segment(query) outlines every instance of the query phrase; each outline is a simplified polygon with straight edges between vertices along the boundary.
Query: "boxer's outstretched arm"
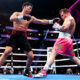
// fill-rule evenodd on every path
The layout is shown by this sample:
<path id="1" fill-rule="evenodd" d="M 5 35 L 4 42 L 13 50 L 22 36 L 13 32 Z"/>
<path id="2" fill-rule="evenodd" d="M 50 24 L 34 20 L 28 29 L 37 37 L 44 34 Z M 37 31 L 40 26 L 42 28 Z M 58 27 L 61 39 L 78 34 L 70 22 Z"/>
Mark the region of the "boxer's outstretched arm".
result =
<path id="1" fill-rule="evenodd" d="M 49 20 L 45 19 L 38 19 L 32 16 L 33 20 L 32 22 L 37 24 L 41 24 L 45 25 L 49 24 Z"/>

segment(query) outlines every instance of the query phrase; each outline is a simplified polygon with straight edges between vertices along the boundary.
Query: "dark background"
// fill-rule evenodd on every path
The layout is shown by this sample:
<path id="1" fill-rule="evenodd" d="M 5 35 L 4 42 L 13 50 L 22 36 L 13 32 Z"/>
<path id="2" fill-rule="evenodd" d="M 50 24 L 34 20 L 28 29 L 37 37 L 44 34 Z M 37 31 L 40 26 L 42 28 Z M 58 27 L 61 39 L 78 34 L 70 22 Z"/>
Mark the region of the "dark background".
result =
<path id="1" fill-rule="evenodd" d="M 22 9 L 22 4 L 27 1 L 32 3 L 33 5 L 33 9 L 31 15 L 41 19 L 51 19 L 56 17 L 60 17 L 59 12 L 60 9 L 63 8 L 68 8 L 77 0 L 0 0 L 0 25 L 1 23 L 0 30 L 0 34 L 10 34 L 11 32 L 11 30 L 9 30 L 5 29 L 5 26 L 12 26 L 12 24 L 9 20 L 9 18 L 13 12 L 18 11 L 19 13 Z M 30 44 L 31 44 L 32 48 L 45 48 L 53 46 L 54 42 L 52 41 L 44 41 L 45 44 L 42 46 L 44 37 L 46 33 L 43 32 L 43 30 L 48 30 L 46 29 L 53 30 L 51 26 L 52 25 L 48 25 L 44 26 L 46 25 L 31 24 L 30 24 L 29 28 L 32 29 L 38 29 L 39 31 L 38 33 L 30 32 L 28 32 L 28 36 L 34 37 L 38 37 L 40 39 L 36 41 L 37 40 L 29 40 Z M 80 33 L 79 28 L 80 30 L 79 26 L 80 28 L 80 22 L 78 22 L 76 21 L 77 24 L 76 29 L 74 35 L 76 39 L 79 38 L 80 38 Z M 48 38 L 52 38 L 56 39 L 58 36 L 58 34 L 54 34 L 56 35 L 53 34 L 53 36 L 51 36 L 52 34 L 49 33 L 47 37 Z M 21 59 L 23 60 L 27 58 L 25 57 L 26 58 L 22 57 L 24 58 L 20 57 L 22 58 L 15 56 L 14 55 L 14 59 Z M 5 40 L 3 44 L 0 44 L 0 46 L 1 46 L 5 47 L 6 45 L 7 40 L 6 42 Z M 13 65 L 23 65 L 26 63 L 22 64 L 24 63 L 16 63 Z M 1 41 L 5 39 L 4 37 L 0 37 L 0 41 Z M 58 56 L 57 59 L 64 58 L 66 57 Z M 66 64 L 74 64 L 71 62 L 66 62 Z M 47 58 L 44 57 L 42 58 L 37 58 L 43 60 Z M 35 35 L 37 34 L 41 34 L 41 36 Z M 20 52 L 18 51 L 13 51 L 18 53 Z M 41 53 L 39 52 L 33 52 L 37 54 L 37 53 Z M 3 50 L 0 50 L 0 52 L 3 52 Z M 62 62 L 58 63 L 58 65 L 62 64 L 60 63 Z M 42 53 L 45 54 L 46 54 L 46 52 Z M 75 18 L 75 14 L 73 17 Z M 10 57 L 7 58 L 10 59 Z M 37 59 L 36 56 L 35 59 Z M 31 35 L 29 34 L 31 33 Z M 44 63 L 43 64 L 44 66 Z M 63 64 L 64 66 L 64 63 Z"/>
<path id="2" fill-rule="evenodd" d="M 38 18 L 43 19 L 51 19 L 56 17 L 60 17 L 59 14 L 59 10 L 62 8 L 68 8 L 77 0 L 69 0 L 71 1 L 67 0 L 6 0 L 8 1 L 4 0 L 0 0 L 0 24 L 4 25 L 0 27 L 1 28 L 5 27 L 3 28 L 5 28 L 6 24 L 8 26 L 13 26 L 11 22 L 10 23 L 9 18 L 13 12 L 18 11 L 20 12 L 22 9 L 22 4 L 27 1 L 32 3 L 33 5 L 33 9 L 31 15 L 32 15 Z M 34 29 L 38 29 L 40 34 L 41 34 L 39 41 L 39 43 L 42 41 L 45 35 L 45 33 L 43 33 L 44 28 L 46 31 L 47 29 L 52 30 L 52 29 L 51 25 L 45 25 L 47 26 L 35 24 L 30 24 L 29 28 Z M 79 38 L 80 33 L 79 28 L 80 23 L 78 21 L 77 26 L 74 34 L 75 36 L 75 38 Z M 3 33 L 5 31 L 5 33 L 10 32 L 8 30 L 4 30 Z M 35 36 L 35 33 L 31 33 L 33 34 L 30 36 Z M 48 33 L 48 37 L 52 37 L 49 35 Z M 54 36 L 54 39 L 56 37 L 57 39 L 57 36 Z M 38 38 L 39 36 L 36 35 Z M 34 43 L 33 46 L 31 43 L 32 47 L 33 47 Z M 40 46 L 39 44 L 38 48 Z M 50 46 L 52 46 L 51 44 Z M 36 46 L 35 47 L 36 49 Z"/>
<path id="3" fill-rule="evenodd" d="M 12 13 L 16 11 L 21 11 L 22 9 L 22 4 L 27 1 L 32 3 L 34 6 L 33 5 L 33 10 L 31 14 L 32 15 L 38 18 L 42 18 L 45 19 L 43 18 L 51 19 L 57 16 L 59 16 L 59 14 L 58 14 L 60 9 L 63 8 L 68 8 L 77 0 L 69 0 L 71 1 L 67 0 L 6 0 L 8 1 L 4 0 L 0 0 L 0 23 L 5 23 L 3 24 L 7 23 L 9 26 L 10 24 L 9 18 Z"/>

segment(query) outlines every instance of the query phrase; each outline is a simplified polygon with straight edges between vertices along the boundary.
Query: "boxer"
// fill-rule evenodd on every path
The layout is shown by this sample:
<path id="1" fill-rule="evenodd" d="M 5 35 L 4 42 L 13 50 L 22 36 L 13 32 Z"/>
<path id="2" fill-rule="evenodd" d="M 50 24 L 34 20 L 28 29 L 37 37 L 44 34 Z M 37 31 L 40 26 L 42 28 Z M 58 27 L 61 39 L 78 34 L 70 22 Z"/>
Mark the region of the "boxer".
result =
<path id="1" fill-rule="evenodd" d="M 33 52 L 31 47 L 27 39 L 25 33 L 26 35 L 26 31 L 28 28 L 30 23 L 32 22 L 37 24 L 41 24 L 45 25 L 49 24 L 53 24 L 54 21 L 59 19 L 50 20 L 42 19 L 44 20 L 38 19 L 35 17 L 30 15 L 31 11 L 32 11 L 33 5 L 31 3 L 27 2 L 24 3 L 23 3 L 22 7 L 22 11 L 20 12 L 14 12 L 10 17 L 10 21 L 13 22 L 13 26 L 14 28 L 11 35 L 9 40 L 6 46 L 6 48 L 4 52 L 0 57 L 0 65 L 1 67 L 4 63 L 9 54 L 11 53 L 14 48 L 18 48 L 19 47 L 24 50 L 24 51 L 27 55 L 26 68 L 24 75 L 30 77 L 32 77 L 29 72 L 30 72 L 30 68 L 32 61 L 34 58 Z"/>
<path id="2" fill-rule="evenodd" d="M 55 29 L 59 30 L 60 32 L 58 38 L 54 44 L 52 51 L 50 55 L 50 57 L 46 63 L 44 67 L 38 74 L 34 75 L 35 79 L 37 77 L 46 77 L 47 76 L 47 72 L 49 68 L 49 67 L 54 61 L 57 53 L 58 53 L 64 56 L 67 56 L 78 65 L 80 66 L 80 60 L 76 57 L 74 52 L 73 49 L 73 40 L 71 39 L 71 35 L 72 36 L 74 32 L 76 27 L 76 23 L 74 19 L 70 14 L 68 9 L 66 8 L 60 10 L 60 15 L 63 20 L 64 21 L 62 25 L 58 24 L 60 23 L 55 22 L 52 27 Z M 51 20 L 50 22 L 52 22 Z"/>

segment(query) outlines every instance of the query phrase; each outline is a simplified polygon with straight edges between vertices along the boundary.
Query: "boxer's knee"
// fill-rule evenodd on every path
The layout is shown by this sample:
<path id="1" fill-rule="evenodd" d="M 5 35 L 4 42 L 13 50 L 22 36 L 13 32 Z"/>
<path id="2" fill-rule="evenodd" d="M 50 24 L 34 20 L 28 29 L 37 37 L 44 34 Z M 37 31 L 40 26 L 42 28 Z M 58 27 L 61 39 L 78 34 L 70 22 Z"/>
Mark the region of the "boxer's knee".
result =
<path id="1" fill-rule="evenodd" d="M 78 66 L 80 67 L 80 59 L 79 62 Z"/>
<path id="2" fill-rule="evenodd" d="M 28 53 L 28 57 L 34 59 L 34 56 L 33 51 L 29 51 Z"/>
<path id="3" fill-rule="evenodd" d="M 4 55 L 7 56 L 10 54 L 10 51 L 6 50 L 5 52 L 4 50 Z"/>
<path id="4" fill-rule="evenodd" d="M 6 47 L 5 51 L 4 52 L 4 56 L 6 57 L 12 52 L 12 48 L 10 47 Z"/>

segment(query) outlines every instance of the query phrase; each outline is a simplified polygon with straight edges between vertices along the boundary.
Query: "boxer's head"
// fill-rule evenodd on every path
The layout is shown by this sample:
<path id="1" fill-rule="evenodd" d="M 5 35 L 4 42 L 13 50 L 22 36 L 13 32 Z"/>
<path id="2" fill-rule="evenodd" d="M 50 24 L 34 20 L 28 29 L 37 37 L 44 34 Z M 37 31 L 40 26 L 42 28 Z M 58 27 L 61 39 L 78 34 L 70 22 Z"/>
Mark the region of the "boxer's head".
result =
<path id="1" fill-rule="evenodd" d="M 66 8 L 62 9 L 61 9 L 59 13 L 60 13 L 61 18 L 64 20 L 67 16 L 69 14 L 69 10 Z"/>
<path id="2" fill-rule="evenodd" d="M 25 12 L 29 14 L 30 13 L 31 13 L 33 5 L 31 4 L 33 3 L 26 2 L 24 4 L 23 2 L 22 8 Z"/>

